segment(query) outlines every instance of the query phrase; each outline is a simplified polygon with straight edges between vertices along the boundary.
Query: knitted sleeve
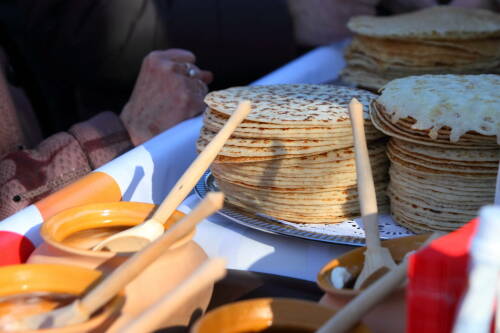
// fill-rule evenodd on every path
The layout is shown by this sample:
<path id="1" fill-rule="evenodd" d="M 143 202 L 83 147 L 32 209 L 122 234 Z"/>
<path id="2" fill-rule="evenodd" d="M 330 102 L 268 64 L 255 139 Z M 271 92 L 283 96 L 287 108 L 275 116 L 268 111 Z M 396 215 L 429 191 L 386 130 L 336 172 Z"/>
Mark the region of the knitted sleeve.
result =
<path id="1" fill-rule="evenodd" d="M 0 161 L 0 220 L 54 192 L 121 154 L 132 148 L 132 144 L 122 123 L 116 115 L 110 112 L 100 114 L 85 122 L 77 124 L 70 128 L 68 133 L 63 132 L 53 135 L 45 140 L 34 149 L 30 150 L 20 150 L 5 155 Z"/>

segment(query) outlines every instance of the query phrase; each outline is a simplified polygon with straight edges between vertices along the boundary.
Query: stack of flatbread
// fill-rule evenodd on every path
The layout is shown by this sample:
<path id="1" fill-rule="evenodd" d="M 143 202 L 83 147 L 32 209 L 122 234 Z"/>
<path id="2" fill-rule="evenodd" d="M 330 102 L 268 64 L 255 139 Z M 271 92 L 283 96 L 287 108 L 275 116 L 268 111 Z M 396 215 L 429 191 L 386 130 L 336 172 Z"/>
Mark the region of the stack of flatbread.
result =
<path id="1" fill-rule="evenodd" d="M 422 75 L 393 80 L 383 88 L 381 96 L 371 104 L 371 115 L 373 123 L 376 127 L 391 137 L 387 150 L 390 161 L 390 182 L 388 190 L 392 215 L 396 221 L 416 232 L 432 230 L 453 230 L 477 216 L 477 210 L 483 205 L 493 203 L 495 184 L 500 156 L 499 142 L 500 136 L 500 75 Z"/>
<path id="2" fill-rule="evenodd" d="M 391 80 L 412 75 L 431 74 L 465 74 L 500 73 L 500 15 L 486 10 L 454 7 L 450 6 L 438 6 L 414 12 L 386 17 L 358 16 L 348 21 L 348 27 L 355 35 L 345 54 L 347 65 L 342 74 L 343 81 L 374 90 L 378 89 Z"/>
<path id="3" fill-rule="evenodd" d="M 326 85 L 273 85 L 269 86 L 237 87 L 210 93 L 205 100 L 208 106 L 204 116 L 204 123 L 197 147 L 201 151 L 222 127 L 241 100 L 251 100 L 252 110 L 248 117 L 235 131 L 221 151 L 212 166 L 212 171 L 220 188 L 226 195 L 227 202 L 244 209 L 268 215 L 275 218 L 294 222 L 313 223 L 335 223 L 359 215 L 359 210 L 352 133 L 347 106 L 353 96 L 366 106 L 365 115 L 365 126 L 378 198 L 382 207 L 387 203 L 385 192 L 388 179 L 384 135 L 373 127 L 369 119 L 368 104 L 375 95 L 364 90 Z"/>

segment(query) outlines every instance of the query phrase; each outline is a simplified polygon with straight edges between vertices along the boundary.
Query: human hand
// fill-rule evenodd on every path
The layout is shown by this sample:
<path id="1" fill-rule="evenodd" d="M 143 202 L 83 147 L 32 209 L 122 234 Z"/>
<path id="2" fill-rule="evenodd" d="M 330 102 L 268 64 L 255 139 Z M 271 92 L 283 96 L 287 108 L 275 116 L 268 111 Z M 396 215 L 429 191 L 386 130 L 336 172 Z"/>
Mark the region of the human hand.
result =
<path id="1" fill-rule="evenodd" d="M 190 118 L 202 112 L 205 106 L 203 100 L 208 90 L 206 85 L 212 81 L 212 73 L 198 68 L 194 65 L 195 57 L 191 52 L 179 49 L 171 49 L 164 51 L 153 51 L 144 58 L 138 78 L 131 96 L 121 113 L 120 117 L 128 131 L 134 145 L 138 145 L 148 140 L 154 136 L 182 121 Z"/>

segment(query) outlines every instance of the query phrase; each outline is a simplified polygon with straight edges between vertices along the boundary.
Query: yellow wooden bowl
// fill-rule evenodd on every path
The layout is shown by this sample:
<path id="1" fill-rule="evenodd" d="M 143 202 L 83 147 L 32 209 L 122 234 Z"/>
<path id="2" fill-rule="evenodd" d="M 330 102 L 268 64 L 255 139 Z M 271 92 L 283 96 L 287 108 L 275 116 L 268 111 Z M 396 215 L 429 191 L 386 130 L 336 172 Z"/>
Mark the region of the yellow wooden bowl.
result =
<path id="1" fill-rule="evenodd" d="M 17 318 L 48 311 L 57 304 L 56 297 L 63 295 L 67 302 L 82 294 L 101 277 L 101 272 L 79 267 L 64 265 L 42 264 L 23 264 L 0 267 L 0 323 L 8 317 Z M 36 332 L 56 333 L 97 332 L 105 331 L 118 314 L 124 303 L 124 297 L 120 295 L 112 300 L 101 310 L 87 321 L 83 323 L 60 328 L 36 330 Z M 23 298 L 31 297 L 31 302 L 23 301 Z M 46 297 L 34 297 L 44 295 Z"/>
<path id="2" fill-rule="evenodd" d="M 359 247 L 328 262 L 320 271 L 317 276 L 317 284 L 326 293 L 320 302 L 335 309 L 339 309 L 357 295 L 362 291 L 352 289 L 353 281 L 343 288 L 336 288 L 331 281 L 331 271 L 337 267 L 344 267 L 350 274 L 355 279 L 360 273 L 364 263 L 364 257 L 365 247 Z M 405 319 L 405 300 L 404 287 L 398 289 L 382 303 L 366 315 L 363 321 L 375 332 L 399 332 L 404 331 Z M 399 263 L 407 253 L 419 249 L 429 236 L 429 234 L 418 235 L 383 241 L 382 245 L 388 248 L 397 264 Z"/>
<path id="3" fill-rule="evenodd" d="M 127 259 L 131 254 L 122 253 L 118 254 L 106 251 L 94 251 L 90 250 L 93 246 L 106 237 L 147 220 L 155 209 L 155 205 L 151 204 L 134 202 L 111 202 L 85 205 L 68 209 L 53 216 L 44 223 L 41 228 L 41 235 L 45 242 L 35 250 L 27 261 L 31 263 L 60 263 L 75 265 L 88 268 L 97 269 L 107 274 Z M 195 230 L 175 243 L 158 259 L 125 288 L 126 299 L 121 318 L 116 321 L 116 325 L 121 325 L 129 319 L 134 317 L 159 299 L 167 292 L 173 289 L 193 272 L 207 257 L 206 253 L 192 240 Z M 178 311 L 178 315 L 165 322 L 162 327 L 177 326 L 187 326 L 193 315 L 202 313 L 208 305 L 213 289 L 209 288 L 195 298 Z M 175 222 L 185 215 L 177 210 L 171 217 Z"/>
<path id="4" fill-rule="evenodd" d="M 335 311 L 329 308 L 313 302 L 288 298 L 261 298 L 236 302 L 219 307 L 209 312 L 203 317 L 196 322 L 190 333 L 236 333 L 259 332 L 263 331 L 268 332 L 278 332 L 301 333 L 314 332 L 319 328 L 330 318 L 334 315 Z M 368 333 L 369 331 L 367 327 L 360 323 L 350 332 L 361 333 Z"/>

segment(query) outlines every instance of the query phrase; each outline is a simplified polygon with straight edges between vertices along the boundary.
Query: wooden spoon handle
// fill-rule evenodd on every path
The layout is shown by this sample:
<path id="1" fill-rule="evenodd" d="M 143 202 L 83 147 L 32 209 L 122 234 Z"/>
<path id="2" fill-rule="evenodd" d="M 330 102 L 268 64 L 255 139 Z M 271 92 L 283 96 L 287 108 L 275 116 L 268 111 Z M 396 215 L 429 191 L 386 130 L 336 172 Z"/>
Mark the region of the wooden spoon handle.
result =
<path id="1" fill-rule="evenodd" d="M 380 243 L 378 227 L 378 214 L 376 196 L 369 156 L 364 129 L 363 106 L 360 102 L 353 98 L 349 104 L 349 110 L 354 140 L 356 165 L 357 183 L 358 194 L 360 203 L 364 230 L 366 235 L 366 244 L 368 249 L 375 249 L 381 247 Z"/>
<path id="2" fill-rule="evenodd" d="M 189 194 L 206 170 L 214 160 L 227 140 L 237 127 L 246 117 L 251 110 L 251 105 L 249 101 L 244 101 L 239 104 L 237 109 L 231 116 L 224 126 L 205 148 L 184 173 L 158 208 L 151 218 L 165 225 L 166 229 L 170 226 L 167 221 L 170 216 L 177 207 L 185 198 Z"/>
<path id="3" fill-rule="evenodd" d="M 192 211 L 156 240 L 141 251 L 137 252 L 121 265 L 83 297 L 81 301 L 81 307 L 90 314 L 104 305 L 126 286 L 130 282 L 137 276 L 151 263 L 164 253 L 177 240 L 188 233 L 201 221 L 215 212 L 223 206 L 224 196 L 222 192 L 210 192 Z"/>
<path id="4" fill-rule="evenodd" d="M 224 277 L 226 272 L 225 267 L 225 261 L 220 258 L 215 258 L 205 263 L 192 274 L 188 279 L 183 282 L 176 288 L 168 293 L 153 305 L 119 331 L 121 333 L 150 332 L 159 328 L 162 322 L 173 316 L 186 301 L 193 298 L 199 292 L 210 287 L 214 282 Z"/>

